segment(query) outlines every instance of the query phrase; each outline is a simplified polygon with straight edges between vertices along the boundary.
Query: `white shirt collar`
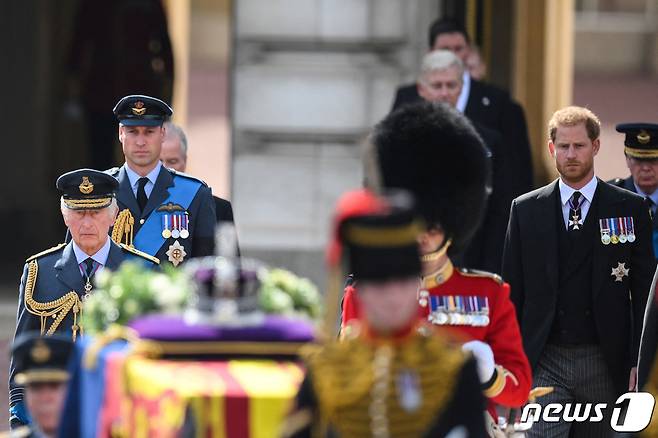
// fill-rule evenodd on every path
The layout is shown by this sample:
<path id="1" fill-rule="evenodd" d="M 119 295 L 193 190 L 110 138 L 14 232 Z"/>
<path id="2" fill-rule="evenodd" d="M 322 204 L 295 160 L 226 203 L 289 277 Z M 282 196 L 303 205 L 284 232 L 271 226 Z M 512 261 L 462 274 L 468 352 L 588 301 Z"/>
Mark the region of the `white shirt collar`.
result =
<path id="1" fill-rule="evenodd" d="M 469 73 L 465 70 L 462 76 L 462 89 L 456 104 L 456 108 L 459 112 L 464 113 L 468 100 L 470 92 L 471 78 Z"/>
<path id="2" fill-rule="evenodd" d="M 127 161 L 124 166 L 131 186 L 132 188 L 136 189 L 138 184 L 138 180 L 142 177 L 129 167 Z M 154 169 L 147 174 L 146 177 L 154 186 L 158 176 L 162 165 L 159 160 Z"/>
<path id="3" fill-rule="evenodd" d="M 91 255 L 86 254 L 76 243 L 76 242 L 72 240 L 73 249 L 78 263 L 79 264 L 83 262 L 90 257 L 95 261 L 101 265 L 105 267 L 109 253 L 111 244 L 109 235 L 108 235 L 105 243 L 95 254 Z"/>
<path id="4" fill-rule="evenodd" d="M 558 183 L 560 191 L 562 205 L 565 205 L 569 200 L 575 191 L 579 191 L 585 198 L 591 204 L 598 182 L 596 176 L 593 176 L 591 180 L 583 187 L 581 189 L 577 190 L 569 186 L 565 183 L 560 178 Z"/>

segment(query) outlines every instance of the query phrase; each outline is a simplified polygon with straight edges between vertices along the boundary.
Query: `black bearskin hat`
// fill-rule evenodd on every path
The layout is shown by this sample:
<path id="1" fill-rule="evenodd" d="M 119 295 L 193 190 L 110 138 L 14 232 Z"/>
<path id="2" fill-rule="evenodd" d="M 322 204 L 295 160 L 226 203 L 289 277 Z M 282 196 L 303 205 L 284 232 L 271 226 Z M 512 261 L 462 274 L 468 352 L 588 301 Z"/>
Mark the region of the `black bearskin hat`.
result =
<path id="1" fill-rule="evenodd" d="M 459 254 L 472 237 L 480 223 L 491 188 L 491 154 L 466 117 L 444 104 L 423 102 L 402 107 L 388 115 L 375 127 L 371 140 L 372 153 L 377 164 L 379 183 L 386 189 L 400 188 L 410 191 L 416 198 L 420 212 L 429 225 L 438 224 L 452 241 L 449 254 Z"/>

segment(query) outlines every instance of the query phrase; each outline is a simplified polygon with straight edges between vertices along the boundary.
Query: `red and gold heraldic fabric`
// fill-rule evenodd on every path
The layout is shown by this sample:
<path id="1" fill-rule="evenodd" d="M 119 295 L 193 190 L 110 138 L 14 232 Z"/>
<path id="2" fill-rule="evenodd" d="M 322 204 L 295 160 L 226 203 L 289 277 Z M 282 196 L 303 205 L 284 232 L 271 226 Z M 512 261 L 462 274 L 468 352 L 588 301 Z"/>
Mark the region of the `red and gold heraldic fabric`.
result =
<path id="1" fill-rule="evenodd" d="M 303 369 L 298 363 L 267 360 L 192 361 L 148 359 L 140 356 L 117 353 L 107 358 L 106 393 L 99 423 L 99 436 L 115 436 L 141 438 L 154 437 L 178 437 L 182 431 L 193 431 L 191 436 L 221 438 L 228 437 L 267 438 L 276 437 L 294 399 L 304 375 Z"/>
<path id="2" fill-rule="evenodd" d="M 496 384 L 494 393 L 484 391 L 493 403 L 516 408 L 526 403 L 532 382 L 531 368 L 524 352 L 514 306 L 509 297 L 509 285 L 493 274 L 451 268 L 437 281 L 428 276 L 424 280 L 424 285 L 419 294 L 420 301 L 419 310 L 420 317 L 466 340 L 477 340 L 487 343 L 492 349 L 499 374 L 504 380 Z M 350 320 L 359 319 L 361 312 L 355 287 L 347 286 L 344 293 L 342 311 L 342 327 L 347 327 Z M 437 307 L 445 306 L 444 317 L 437 318 Z M 430 294 L 423 297 L 423 290 Z"/>

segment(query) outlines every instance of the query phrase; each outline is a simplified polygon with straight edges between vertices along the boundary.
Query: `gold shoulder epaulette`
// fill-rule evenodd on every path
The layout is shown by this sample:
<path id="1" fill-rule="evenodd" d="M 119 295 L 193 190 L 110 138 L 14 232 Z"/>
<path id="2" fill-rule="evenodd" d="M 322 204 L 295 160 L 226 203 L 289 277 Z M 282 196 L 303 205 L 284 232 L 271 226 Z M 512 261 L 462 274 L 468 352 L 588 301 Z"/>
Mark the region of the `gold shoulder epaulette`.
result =
<path id="1" fill-rule="evenodd" d="M 65 246 L 66 246 L 66 243 L 60 243 L 60 244 L 40 252 L 31 256 L 27 258 L 25 262 L 27 263 L 31 261 L 40 257 L 56 251 L 60 249 Z"/>
<path id="2" fill-rule="evenodd" d="M 478 277 L 491 278 L 497 283 L 503 285 L 503 280 L 501 276 L 497 274 L 485 271 L 472 269 L 463 268 L 459 270 L 463 275 L 473 277 Z"/>
<path id="3" fill-rule="evenodd" d="M 160 260 L 159 259 L 144 252 L 138 250 L 134 248 L 123 243 L 118 243 L 119 246 L 123 249 L 131 253 L 146 259 L 154 263 L 159 265 L 160 264 Z"/>

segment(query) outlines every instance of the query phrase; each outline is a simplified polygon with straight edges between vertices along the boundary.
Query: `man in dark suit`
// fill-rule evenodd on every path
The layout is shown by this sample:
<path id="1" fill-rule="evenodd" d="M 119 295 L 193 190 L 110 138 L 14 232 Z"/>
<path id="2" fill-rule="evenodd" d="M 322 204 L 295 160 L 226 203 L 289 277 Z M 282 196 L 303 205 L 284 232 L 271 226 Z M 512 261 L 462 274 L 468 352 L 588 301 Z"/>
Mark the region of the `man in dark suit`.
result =
<path id="1" fill-rule="evenodd" d="M 616 125 L 617 131 L 625 134 L 624 146 L 624 152 L 631 175 L 627 179 L 617 178 L 611 183 L 636 193 L 645 198 L 652 213 L 652 239 L 654 250 L 654 254 L 658 254 L 658 219 L 656 213 L 656 207 L 658 203 L 658 124 L 644 123 L 627 123 Z M 658 342 L 658 306 L 655 300 L 655 280 L 651 288 L 645 316 L 638 363 L 638 388 L 643 387 L 652 368 Z"/>
<path id="2" fill-rule="evenodd" d="M 160 161 L 160 153 L 165 132 L 162 124 L 174 113 L 167 104 L 156 98 L 140 95 L 122 97 L 113 110 L 119 121 L 119 137 L 126 161 L 122 167 L 108 170 L 109 174 L 118 179 L 119 187 L 117 198 L 121 211 L 111 235 L 115 241 L 125 240 L 140 250 L 176 266 L 185 261 L 187 257 L 199 257 L 212 255 L 214 251 L 215 220 L 215 206 L 210 189 L 203 181 L 164 167 Z"/>
<path id="3" fill-rule="evenodd" d="M 43 335 L 58 333 L 71 337 L 75 341 L 80 330 L 79 319 L 83 298 L 93 292 L 92 280 L 96 273 L 103 269 L 115 270 L 126 259 L 136 259 L 151 265 L 158 265 L 158 260 L 126 245 L 114 243 L 107 234 L 116 217 L 118 209 L 115 194 L 118 184 L 115 179 L 103 172 L 89 169 L 81 169 L 59 176 L 56 186 L 62 194 L 61 210 L 64 221 L 70 231 L 72 239 L 68 244 L 61 244 L 30 257 L 26 260 L 20 284 L 15 338 L 25 332 L 37 331 Z M 10 367 L 10 419 L 13 426 L 27 423 L 23 405 L 23 388 L 13 382 L 15 368 L 12 360 Z"/>
<path id="4" fill-rule="evenodd" d="M 650 217 L 642 197 L 599 180 L 594 173 L 594 157 L 599 149 L 600 121 L 590 110 L 578 107 L 568 107 L 555 112 L 549 123 L 550 140 L 548 146 L 561 178 L 550 184 L 513 200 L 503 256 L 503 275 L 511 286 L 511 297 L 516 307 L 525 349 L 534 371 L 534 386 L 553 386 L 554 392 L 540 399 L 540 404 L 578 402 L 607 403 L 610 407 L 619 395 L 635 387 L 637 355 L 644 311 L 654 267 Z M 570 430 L 576 436 L 608 436 L 611 432 L 608 421 L 597 423 L 539 422 L 529 436 L 567 436 Z"/>
<path id="5" fill-rule="evenodd" d="M 509 161 L 509 182 L 511 189 L 509 203 L 515 197 L 532 189 L 533 185 L 532 161 L 526 121 L 523 109 L 518 103 L 511 99 L 507 92 L 487 83 L 472 79 L 468 71 L 464 71 L 462 89 L 455 107 L 470 119 L 498 132 L 502 135 L 505 155 Z M 429 50 L 449 50 L 456 54 L 465 65 L 470 52 L 470 39 L 464 28 L 451 20 L 438 19 L 431 26 L 429 32 Z M 393 111 L 403 105 L 421 100 L 418 83 L 400 86 L 396 92 Z"/>
<path id="6" fill-rule="evenodd" d="M 504 151 L 500 134 L 478 122 L 472 122 L 474 126 L 492 155 L 492 175 L 491 186 L 492 192 L 489 198 L 483 220 L 475 234 L 464 250 L 463 254 L 458 255 L 455 260 L 458 265 L 490 272 L 499 273 L 502 257 L 502 250 L 511 199 L 509 192 L 511 188 L 506 184 L 506 155 Z M 453 52 L 445 50 L 438 50 L 426 54 L 421 65 L 421 70 L 418 81 L 418 90 L 422 99 L 431 102 L 442 102 L 455 107 L 463 85 L 462 80 L 464 67 L 461 61 Z"/>

